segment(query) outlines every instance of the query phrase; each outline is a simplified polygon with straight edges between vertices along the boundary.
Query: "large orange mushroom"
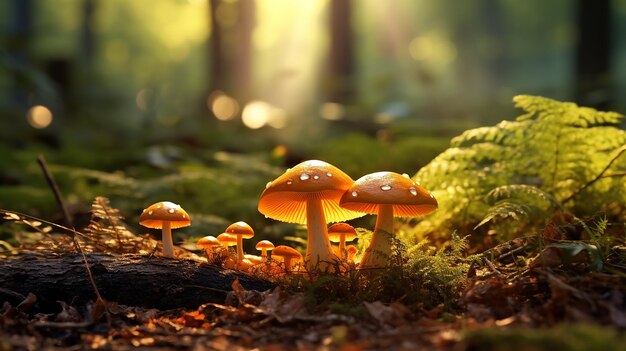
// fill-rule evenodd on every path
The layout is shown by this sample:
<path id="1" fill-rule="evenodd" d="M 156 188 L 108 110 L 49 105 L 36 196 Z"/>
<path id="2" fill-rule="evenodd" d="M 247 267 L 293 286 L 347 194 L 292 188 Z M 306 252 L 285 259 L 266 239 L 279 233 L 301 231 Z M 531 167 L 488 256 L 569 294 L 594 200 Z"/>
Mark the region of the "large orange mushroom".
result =
<path id="1" fill-rule="evenodd" d="M 438 206 L 437 201 L 430 192 L 412 180 L 407 174 L 402 175 L 392 172 L 379 172 L 366 175 L 356 180 L 352 186 L 342 196 L 340 203 L 344 208 L 369 214 L 377 214 L 377 220 L 372 239 L 361 260 L 360 268 L 374 268 L 386 266 L 391 252 L 391 246 L 394 235 L 394 216 L 401 217 L 413 217 L 433 212 Z"/>
<path id="2" fill-rule="evenodd" d="M 301 163 L 288 170 L 274 181 L 268 183 L 259 200 L 258 207 L 260 212 L 270 218 L 281 221 L 293 223 L 306 224 L 308 232 L 307 245 L 305 259 L 308 270 L 324 269 L 340 259 L 333 253 L 328 236 L 326 223 L 343 221 L 363 216 L 363 214 L 339 207 L 339 200 L 344 192 L 352 185 L 353 181 L 347 174 L 329 163 L 317 160 L 309 160 Z"/>
<path id="3" fill-rule="evenodd" d="M 171 229 L 185 227 L 191 224 L 189 216 L 185 210 L 179 205 L 167 201 L 163 201 L 154 204 L 143 210 L 143 211 L 139 219 L 139 224 L 149 228 L 162 229 L 163 255 L 165 257 L 174 257 L 174 250 Z"/>

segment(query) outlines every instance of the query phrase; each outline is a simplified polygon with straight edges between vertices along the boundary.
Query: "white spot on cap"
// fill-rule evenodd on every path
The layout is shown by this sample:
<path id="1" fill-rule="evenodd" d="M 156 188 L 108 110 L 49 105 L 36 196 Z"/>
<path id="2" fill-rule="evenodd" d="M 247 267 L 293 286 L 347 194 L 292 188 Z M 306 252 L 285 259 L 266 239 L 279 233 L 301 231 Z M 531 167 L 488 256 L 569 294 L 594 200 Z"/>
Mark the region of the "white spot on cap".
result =
<path id="1" fill-rule="evenodd" d="M 320 178 L 318 177 L 320 176 L 316 175 L 312 178 L 316 180 Z"/>
<path id="2" fill-rule="evenodd" d="M 420 185 L 420 182 L 418 181 L 413 182 L 417 185 Z"/>
<path id="3" fill-rule="evenodd" d="M 356 196 L 358 195 L 356 191 L 354 191 L 350 194 L 354 197 L 358 197 Z"/>
<path id="4" fill-rule="evenodd" d="M 159 204 L 155 207 L 158 209 L 160 209 L 162 206 L 163 205 Z"/>
<path id="5" fill-rule="evenodd" d="M 390 190 L 393 188 L 389 185 L 384 185 L 380 187 L 382 189 L 380 190 L 386 191 Z"/>
<path id="6" fill-rule="evenodd" d="M 410 193 L 415 196 L 419 193 L 417 191 L 414 187 L 410 187 L 409 190 Z"/>
<path id="7" fill-rule="evenodd" d="M 270 180 L 266 185 L 265 189 L 266 187 L 266 189 L 270 187 L 272 183 Z"/>
<path id="8" fill-rule="evenodd" d="M 434 197 L 432 193 L 429 193 L 429 195 L 431 198 L 435 198 Z"/>
<path id="9" fill-rule="evenodd" d="M 152 215 L 153 213 L 153 212 L 151 209 L 148 213 L 148 215 Z"/>
<path id="10" fill-rule="evenodd" d="M 287 182 L 288 185 L 291 185 L 293 182 L 292 178 L 291 180 L 290 178 Z"/>
<path id="11" fill-rule="evenodd" d="M 307 180 L 311 177 L 308 174 L 304 173 L 300 175 L 300 180 Z"/>
<path id="12" fill-rule="evenodd" d="M 406 178 L 410 179 L 410 177 L 407 173 L 403 173 L 402 176 Z"/>
<path id="13" fill-rule="evenodd" d="M 171 208 L 167 211 L 172 214 L 175 213 L 175 209 L 173 208 Z"/>
<path id="14" fill-rule="evenodd" d="M 329 177 L 332 177 L 333 176 L 332 173 L 328 172 L 325 174 Z"/>

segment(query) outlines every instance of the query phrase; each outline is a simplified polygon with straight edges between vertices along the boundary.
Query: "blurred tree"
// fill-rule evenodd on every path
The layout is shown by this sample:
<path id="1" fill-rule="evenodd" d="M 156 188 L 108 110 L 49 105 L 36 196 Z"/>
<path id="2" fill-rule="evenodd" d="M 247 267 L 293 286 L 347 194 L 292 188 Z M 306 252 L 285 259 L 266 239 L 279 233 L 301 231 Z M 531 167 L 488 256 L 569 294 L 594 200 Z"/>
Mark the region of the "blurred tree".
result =
<path id="1" fill-rule="evenodd" d="M 211 57 L 210 82 L 210 92 L 221 91 L 242 101 L 249 99 L 251 80 L 252 44 L 251 46 L 252 33 L 255 23 L 255 0 L 241 0 L 237 1 L 211 0 L 209 9 L 210 13 L 211 32 L 210 41 Z"/>
<path id="2" fill-rule="evenodd" d="M 32 32 L 33 8 L 31 0 L 13 0 L 12 3 L 14 16 L 10 24 L 10 31 L 8 45 L 8 52 L 9 58 L 16 67 L 24 67 L 28 61 L 28 51 Z M 27 97 L 27 93 L 24 89 L 24 83 L 18 79 L 14 80 L 15 85 L 13 91 L 13 103 L 17 106 L 24 107 L 28 104 Z"/>
<path id="3" fill-rule="evenodd" d="M 97 0 L 84 0 L 82 10 L 82 20 L 81 35 L 80 39 L 81 43 L 81 48 L 83 59 L 90 61 L 94 58 L 95 52 L 95 37 L 94 32 L 95 20 L 95 16 L 97 8 Z"/>
<path id="4" fill-rule="evenodd" d="M 353 37 L 352 22 L 352 4 L 351 0 L 334 0 L 330 2 L 330 43 L 329 64 L 326 82 L 328 95 L 327 100 L 334 102 L 345 102 L 353 98 L 352 84 L 353 78 L 353 48 L 352 41 Z"/>
<path id="5" fill-rule="evenodd" d="M 611 89 L 612 81 L 610 71 L 610 57 L 612 49 L 611 36 L 612 29 L 611 20 L 611 0 L 597 0 L 593 1 L 578 0 L 578 39 L 576 53 L 575 99 L 579 104 L 607 110 L 611 104 Z"/>

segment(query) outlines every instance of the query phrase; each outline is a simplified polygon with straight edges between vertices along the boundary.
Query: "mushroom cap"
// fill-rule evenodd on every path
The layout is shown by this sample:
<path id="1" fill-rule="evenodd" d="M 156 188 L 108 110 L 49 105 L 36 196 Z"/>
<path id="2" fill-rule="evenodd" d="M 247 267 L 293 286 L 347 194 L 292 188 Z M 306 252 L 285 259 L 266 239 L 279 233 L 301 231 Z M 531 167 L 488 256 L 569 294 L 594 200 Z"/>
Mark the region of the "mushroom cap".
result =
<path id="1" fill-rule="evenodd" d="M 344 192 L 352 185 L 353 179 L 336 167 L 323 161 L 315 160 L 307 160 L 290 169 L 273 181 L 268 183 L 259 200 L 258 211 L 270 218 L 285 222 L 307 224 L 307 199 L 316 198 L 321 200 L 324 213 L 327 222 L 334 222 L 343 221 L 363 216 L 363 214 L 339 207 L 339 200 Z"/>
<path id="2" fill-rule="evenodd" d="M 276 256 L 285 257 L 297 258 L 301 259 L 302 255 L 296 250 L 288 246 L 283 245 L 279 245 L 273 250 L 272 257 Z"/>
<path id="3" fill-rule="evenodd" d="M 340 238 L 343 233 L 344 236 L 344 241 L 349 241 L 353 240 L 357 238 L 357 234 L 355 229 L 350 225 L 346 223 L 335 223 L 328 228 L 328 233 L 330 241 L 335 242 L 340 242 Z"/>
<path id="4" fill-rule="evenodd" d="M 237 237 L 228 233 L 220 233 L 222 234 L 218 235 L 217 239 L 221 244 L 225 243 L 229 246 L 233 246 L 237 244 Z"/>
<path id="5" fill-rule="evenodd" d="M 346 250 L 349 256 L 350 255 L 354 255 L 358 252 L 358 248 L 356 246 L 352 245 L 348 245 L 347 247 L 346 245 Z"/>
<path id="6" fill-rule="evenodd" d="M 254 231 L 246 222 L 240 221 L 230 225 L 226 230 L 225 232 L 229 234 L 237 236 L 241 236 L 246 239 L 254 237 Z"/>
<path id="7" fill-rule="evenodd" d="M 253 265 L 264 263 L 263 258 L 259 256 L 249 254 L 245 254 L 244 256 L 246 260 L 250 261 Z"/>
<path id="8" fill-rule="evenodd" d="M 221 246 L 222 244 L 218 239 L 213 236 L 206 236 L 196 241 L 196 246 L 200 248 L 208 248 L 217 246 Z"/>
<path id="9" fill-rule="evenodd" d="M 356 180 L 352 186 L 344 193 L 340 201 L 340 205 L 345 208 L 355 211 L 371 214 L 377 214 L 379 205 L 384 204 L 393 205 L 394 216 L 399 217 L 412 217 L 429 213 L 435 210 L 438 206 L 437 202 L 433 195 L 427 190 L 411 179 L 406 174 L 402 175 L 392 172 L 378 172 L 366 175 Z"/>
<path id="10" fill-rule="evenodd" d="M 269 250 L 273 250 L 275 248 L 274 244 L 267 240 L 262 240 L 257 243 L 255 247 L 258 250 L 265 249 L 269 251 Z"/>
<path id="11" fill-rule="evenodd" d="M 161 229 L 164 221 L 170 222 L 171 228 L 177 228 L 189 226 L 191 224 L 189 216 L 185 210 L 180 205 L 167 201 L 163 201 L 154 204 L 143 210 L 143 211 L 139 219 L 139 224 L 149 228 Z"/>

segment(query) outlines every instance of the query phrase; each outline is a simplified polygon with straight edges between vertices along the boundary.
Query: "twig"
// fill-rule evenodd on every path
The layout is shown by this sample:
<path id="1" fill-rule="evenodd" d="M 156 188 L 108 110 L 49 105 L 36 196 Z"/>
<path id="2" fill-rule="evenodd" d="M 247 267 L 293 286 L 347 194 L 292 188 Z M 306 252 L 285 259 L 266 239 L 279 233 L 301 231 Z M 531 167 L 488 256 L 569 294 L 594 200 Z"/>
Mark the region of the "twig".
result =
<path id="1" fill-rule="evenodd" d="M 616 155 L 612 158 L 602 171 L 595 177 L 591 180 L 582 186 L 577 190 L 561 202 L 564 204 L 570 201 L 577 195 L 584 190 L 599 180 L 604 177 L 604 173 L 608 171 L 613 164 L 626 150 L 626 145 L 623 145 L 618 151 Z"/>
<path id="2" fill-rule="evenodd" d="M 74 229 L 73 222 L 66 207 L 57 184 L 47 166 L 44 156 L 40 154 L 37 160 L 52 191 L 58 204 L 62 211 L 66 222 L 68 226 Z M 94 290 L 98 302 L 102 302 L 104 301 L 98 289 L 94 279 L 85 254 L 75 236 L 75 230 L 69 231 L 73 243 L 76 249 L 82 256 L 86 269 L 89 280 Z"/>
<path id="3" fill-rule="evenodd" d="M 74 227 L 73 221 L 68 211 L 57 184 L 54 179 L 47 166 L 46 160 L 41 153 L 38 157 L 37 161 L 45 177 L 47 182 L 51 189 L 55 197 L 57 203 L 61 209 L 66 223 L 70 227 Z M 73 236 L 73 232 L 71 235 Z"/>

